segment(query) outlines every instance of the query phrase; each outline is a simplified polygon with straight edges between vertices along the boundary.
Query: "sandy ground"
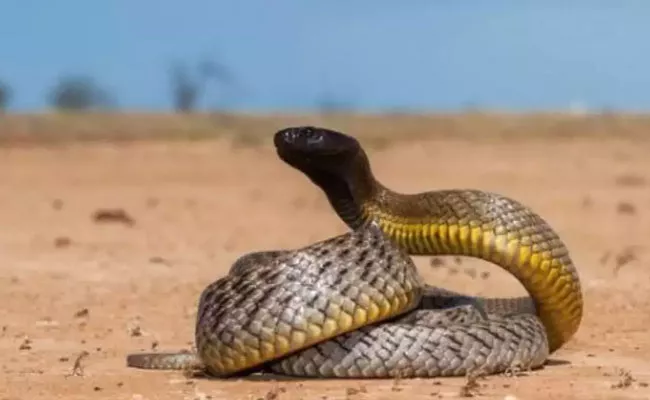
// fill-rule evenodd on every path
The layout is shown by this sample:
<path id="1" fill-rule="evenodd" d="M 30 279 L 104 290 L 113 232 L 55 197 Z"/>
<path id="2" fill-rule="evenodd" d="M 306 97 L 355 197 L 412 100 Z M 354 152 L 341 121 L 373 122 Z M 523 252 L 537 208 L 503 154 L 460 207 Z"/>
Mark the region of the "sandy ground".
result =
<path id="1" fill-rule="evenodd" d="M 226 272 L 233 260 L 247 251 L 300 246 L 347 230 L 330 209 L 323 195 L 303 176 L 280 162 L 268 146 L 242 148 L 224 140 L 185 142 L 157 142 L 113 145 L 100 143 L 46 148 L 0 148 L 0 331 L 0 399 L 406 399 L 458 397 L 465 382 L 464 378 L 391 381 L 272 381 L 188 379 L 178 372 L 146 371 L 125 368 L 125 354 L 148 349 L 171 350 L 191 347 L 196 301 L 203 287 Z M 542 140 L 507 142 L 437 140 L 404 141 L 369 152 L 376 175 L 388 186 L 405 193 L 440 188 L 480 188 L 512 196 L 533 207 L 556 228 L 571 249 L 582 278 L 587 310 L 581 328 L 573 340 L 555 354 L 546 368 L 517 377 L 493 376 L 480 380 L 474 395 L 479 398 L 560 399 L 650 399 L 650 304 L 648 271 L 650 226 L 650 158 L 646 157 L 649 143 L 627 140 L 581 138 L 554 143 Z M 483 261 L 445 259 L 445 265 L 432 265 L 429 258 L 415 259 L 428 282 L 476 294 L 523 294 L 523 289 L 510 275 Z M 109 214 L 121 208 L 131 219 L 93 218 L 99 210 Z"/>

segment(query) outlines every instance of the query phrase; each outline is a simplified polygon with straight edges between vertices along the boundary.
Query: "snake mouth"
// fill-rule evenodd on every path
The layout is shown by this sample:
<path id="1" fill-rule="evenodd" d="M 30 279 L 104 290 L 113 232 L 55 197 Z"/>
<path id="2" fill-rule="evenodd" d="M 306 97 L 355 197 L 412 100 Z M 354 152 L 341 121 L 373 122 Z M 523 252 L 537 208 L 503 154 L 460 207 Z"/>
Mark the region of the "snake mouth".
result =
<path id="1" fill-rule="evenodd" d="M 307 166 L 323 166 L 323 167 L 351 159 L 361 149 L 358 141 L 352 137 L 339 132 L 323 128 L 311 126 L 286 127 L 274 134 L 274 144 L 279 157 L 286 162 L 296 167 Z"/>

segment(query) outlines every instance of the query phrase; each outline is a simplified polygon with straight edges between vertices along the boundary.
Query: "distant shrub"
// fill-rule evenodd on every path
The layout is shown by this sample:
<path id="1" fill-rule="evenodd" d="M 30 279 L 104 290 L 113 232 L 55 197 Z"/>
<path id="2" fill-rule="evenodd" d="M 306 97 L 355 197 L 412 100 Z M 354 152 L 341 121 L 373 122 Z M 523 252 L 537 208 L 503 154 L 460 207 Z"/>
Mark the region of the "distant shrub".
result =
<path id="1" fill-rule="evenodd" d="M 5 112 L 8 108 L 12 95 L 12 90 L 9 85 L 4 82 L 0 82 L 0 112 Z"/>
<path id="2" fill-rule="evenodd" d="M 104 109 L 114 107 L 114 103 L 109 94 L 96 83 L 95 80 L 87 76 L 75 75 L 77 76 L 69 76 L 61 78 L 51 90 L 49 94 L 49 103 L 56 109 L 63 110 L 84 111 L 96 109 Z"/>

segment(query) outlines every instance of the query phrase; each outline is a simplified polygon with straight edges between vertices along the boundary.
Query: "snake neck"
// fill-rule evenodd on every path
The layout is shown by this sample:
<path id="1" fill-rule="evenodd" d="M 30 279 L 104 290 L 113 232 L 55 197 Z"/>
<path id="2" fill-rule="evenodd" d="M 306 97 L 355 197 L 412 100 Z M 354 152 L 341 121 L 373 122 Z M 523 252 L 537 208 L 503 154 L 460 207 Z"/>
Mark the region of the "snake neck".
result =
<path id="1" fill-rule="evenodd" d="M 362 151 L 340 172 L 333 172 L 316 169 L 300 168 L 310 180 L 321 188 L 335 212 L 351 229 L 355 230 L 374 220 L 374 216 L 369 212 L 369 205 L 374 203 L 375 199 L 390 197 L 393 193 L 376 180 L 372 172 L 366 154 Z"/>
<path id="2" fill-rule="evenodd" d="M 316 171 L 305 171 L 308 177 L 322 189 L 337 215 L 352 229 L 357 229 L 372 222 L 382 225 L 400 220 L 411 223 L 423 216 L 431 215 L 430 204 L 415 195 L 399 193 L 388 188 L 375 178 L 366 154 L 362 149 L 339 173 Z M 406 248 L 412 255 L 417 253 L 416 249 Z"/>

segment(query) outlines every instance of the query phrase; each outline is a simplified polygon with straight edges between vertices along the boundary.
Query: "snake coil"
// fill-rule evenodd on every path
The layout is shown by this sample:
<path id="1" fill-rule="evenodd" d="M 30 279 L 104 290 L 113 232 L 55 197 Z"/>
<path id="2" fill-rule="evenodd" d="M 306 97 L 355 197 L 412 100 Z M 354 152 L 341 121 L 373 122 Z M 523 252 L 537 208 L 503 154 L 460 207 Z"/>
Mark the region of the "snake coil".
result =
<path id="1" fill-rule="evenodd" d="M 223 377 L 259 371 L 314 377 L 422 377 L 462 375 L 478 369 L 484 373 L 498 373 L 514 366 L 541 367 L 549 353 L 557 350 L 573 336 L 581 323 L 583 303 L 579 278 L 566 247 L 554 230 L 536 213 L 511 198 L 479 190 L 441 190 L 407 195 L 391 191 L 375 179 L 366 153 L 355 138 L 333 130 L 304 126 L 282 129 L 273 136 L 277 154 L 284 162 L 300 171 L 323 190 L 336 214 L 352 229 L 347 233 L 294 250 L 260 251 L 244 255 L 234 263 L 228 275 L 213 282 L 200 295 L 196 327 L 197 353 L 141 353 L 127 355 L 127 366 L 152 369 L 203 368 L 213 375 Z M 512 298 L 489 298 L 469 296 L 424 284 L 409 255 L 453 255 L 476 257 L 493 263 L 514 274 L 531 296 Z"/>

